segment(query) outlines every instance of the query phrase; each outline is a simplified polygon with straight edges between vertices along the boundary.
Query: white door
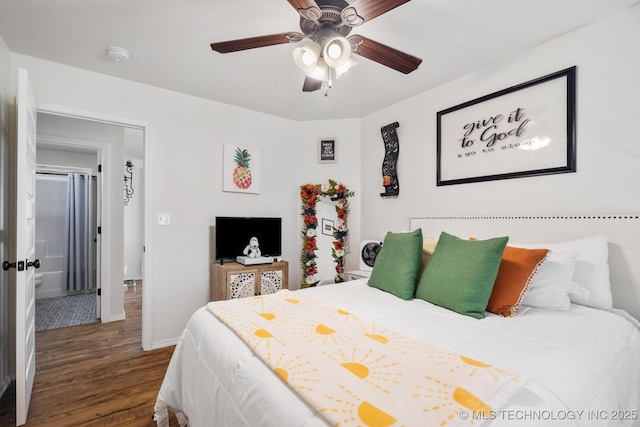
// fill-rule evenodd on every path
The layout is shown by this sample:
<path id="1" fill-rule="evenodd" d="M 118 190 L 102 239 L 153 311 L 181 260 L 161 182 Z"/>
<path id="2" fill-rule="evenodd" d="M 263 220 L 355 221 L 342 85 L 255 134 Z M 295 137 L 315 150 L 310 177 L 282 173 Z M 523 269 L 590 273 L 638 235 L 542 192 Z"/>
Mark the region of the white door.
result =
<path id="1" fill-rule="evenodd" d="M 27 415 L 35 376 L 35 304 L 34 267 L 39 267 L 39 261 L 35 260 L 35 183 L 36 161 L 36 116 L 35 101 L 26 70 L 20 68 L 18 78 L 16 169 L 16 198 L 15 251 L 17 257 L 16 270 L 16 417 L 16 426 L 26 424 Z"/>

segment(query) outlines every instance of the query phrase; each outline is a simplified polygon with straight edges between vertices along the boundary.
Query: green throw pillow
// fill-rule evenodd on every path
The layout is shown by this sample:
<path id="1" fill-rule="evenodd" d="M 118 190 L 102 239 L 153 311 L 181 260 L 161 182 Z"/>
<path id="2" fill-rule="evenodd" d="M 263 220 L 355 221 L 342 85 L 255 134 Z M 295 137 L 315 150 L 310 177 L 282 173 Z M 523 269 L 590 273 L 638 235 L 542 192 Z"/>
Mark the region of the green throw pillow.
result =
<path id="1" fill-rule="evenodd" d="M 479 319 L 484 318 L 484 313 L 488 303 L 499 268 L 508 237 L 499 237 L 486 240 L 464 240 L 443 232 L 440 237 L 434 252 L 422 275 L 415 297 L 463 314 Z"/>
<path id="2" fill-rule="evenodd" d="M 402 233 L 389 233 L 385 236 L 382 248 L 376 258 L 373 270 L 368 285 L 391 293 L 398 297 L 406 300 L 414 297 L 416 284 L 422 260 L 422 246 L 423 240 L 421 228 L 412 232 Z"/>

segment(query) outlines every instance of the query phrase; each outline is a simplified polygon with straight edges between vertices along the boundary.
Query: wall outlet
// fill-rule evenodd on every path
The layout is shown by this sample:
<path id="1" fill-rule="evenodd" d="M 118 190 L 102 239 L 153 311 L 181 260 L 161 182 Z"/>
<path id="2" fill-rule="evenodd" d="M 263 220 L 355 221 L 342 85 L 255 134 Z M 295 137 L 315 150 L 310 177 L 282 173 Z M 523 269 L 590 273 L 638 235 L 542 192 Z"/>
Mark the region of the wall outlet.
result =
<path id="1" fill-rule="evenodd" d="M 166 213 L 158 213 L 157 216 L 157 225 L 162 226 L 169 226 L 171 221 L 170 218 L 170 214 Z"/>

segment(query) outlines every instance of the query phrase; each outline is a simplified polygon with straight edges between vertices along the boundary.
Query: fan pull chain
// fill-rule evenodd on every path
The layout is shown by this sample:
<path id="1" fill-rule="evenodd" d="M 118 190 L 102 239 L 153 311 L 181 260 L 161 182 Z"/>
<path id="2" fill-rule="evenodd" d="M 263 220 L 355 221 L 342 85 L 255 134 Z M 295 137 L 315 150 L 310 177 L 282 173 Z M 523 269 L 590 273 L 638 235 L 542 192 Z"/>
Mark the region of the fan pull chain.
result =
<path id="1" fill-rule="evenodd" d="M 327 97 L 330 89 L 332 88 L 332 69 L 330 66 L 328 69 L 328 80 L 326 81 L 325 90 L 324 96 Z"/>

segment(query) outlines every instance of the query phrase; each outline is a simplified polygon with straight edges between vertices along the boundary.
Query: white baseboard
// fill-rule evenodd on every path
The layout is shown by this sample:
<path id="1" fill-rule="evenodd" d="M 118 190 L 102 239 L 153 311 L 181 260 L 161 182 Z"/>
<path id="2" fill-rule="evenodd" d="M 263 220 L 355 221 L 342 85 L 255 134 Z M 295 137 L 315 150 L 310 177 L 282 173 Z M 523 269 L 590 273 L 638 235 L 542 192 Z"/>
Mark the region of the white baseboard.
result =
<path id="1" fill-rule="evenodd" d="M 126 320 L 126 316 L 124 312 L 121 312 L 123 313 L 117 315 L 105 317 L 106 316 L 102 316 L 101 321 L 103 323 L 108 323 L 117 321 Z"/>
<path id="2" fill-rule="evenodd" d="M 176 345 L 179 341 L 180 337 L 175 337 L 177 338 L 166 339 L 168 340 L 157 341 L 153 342 L 150 350 L 153 350 L 170 346 Z"/>

